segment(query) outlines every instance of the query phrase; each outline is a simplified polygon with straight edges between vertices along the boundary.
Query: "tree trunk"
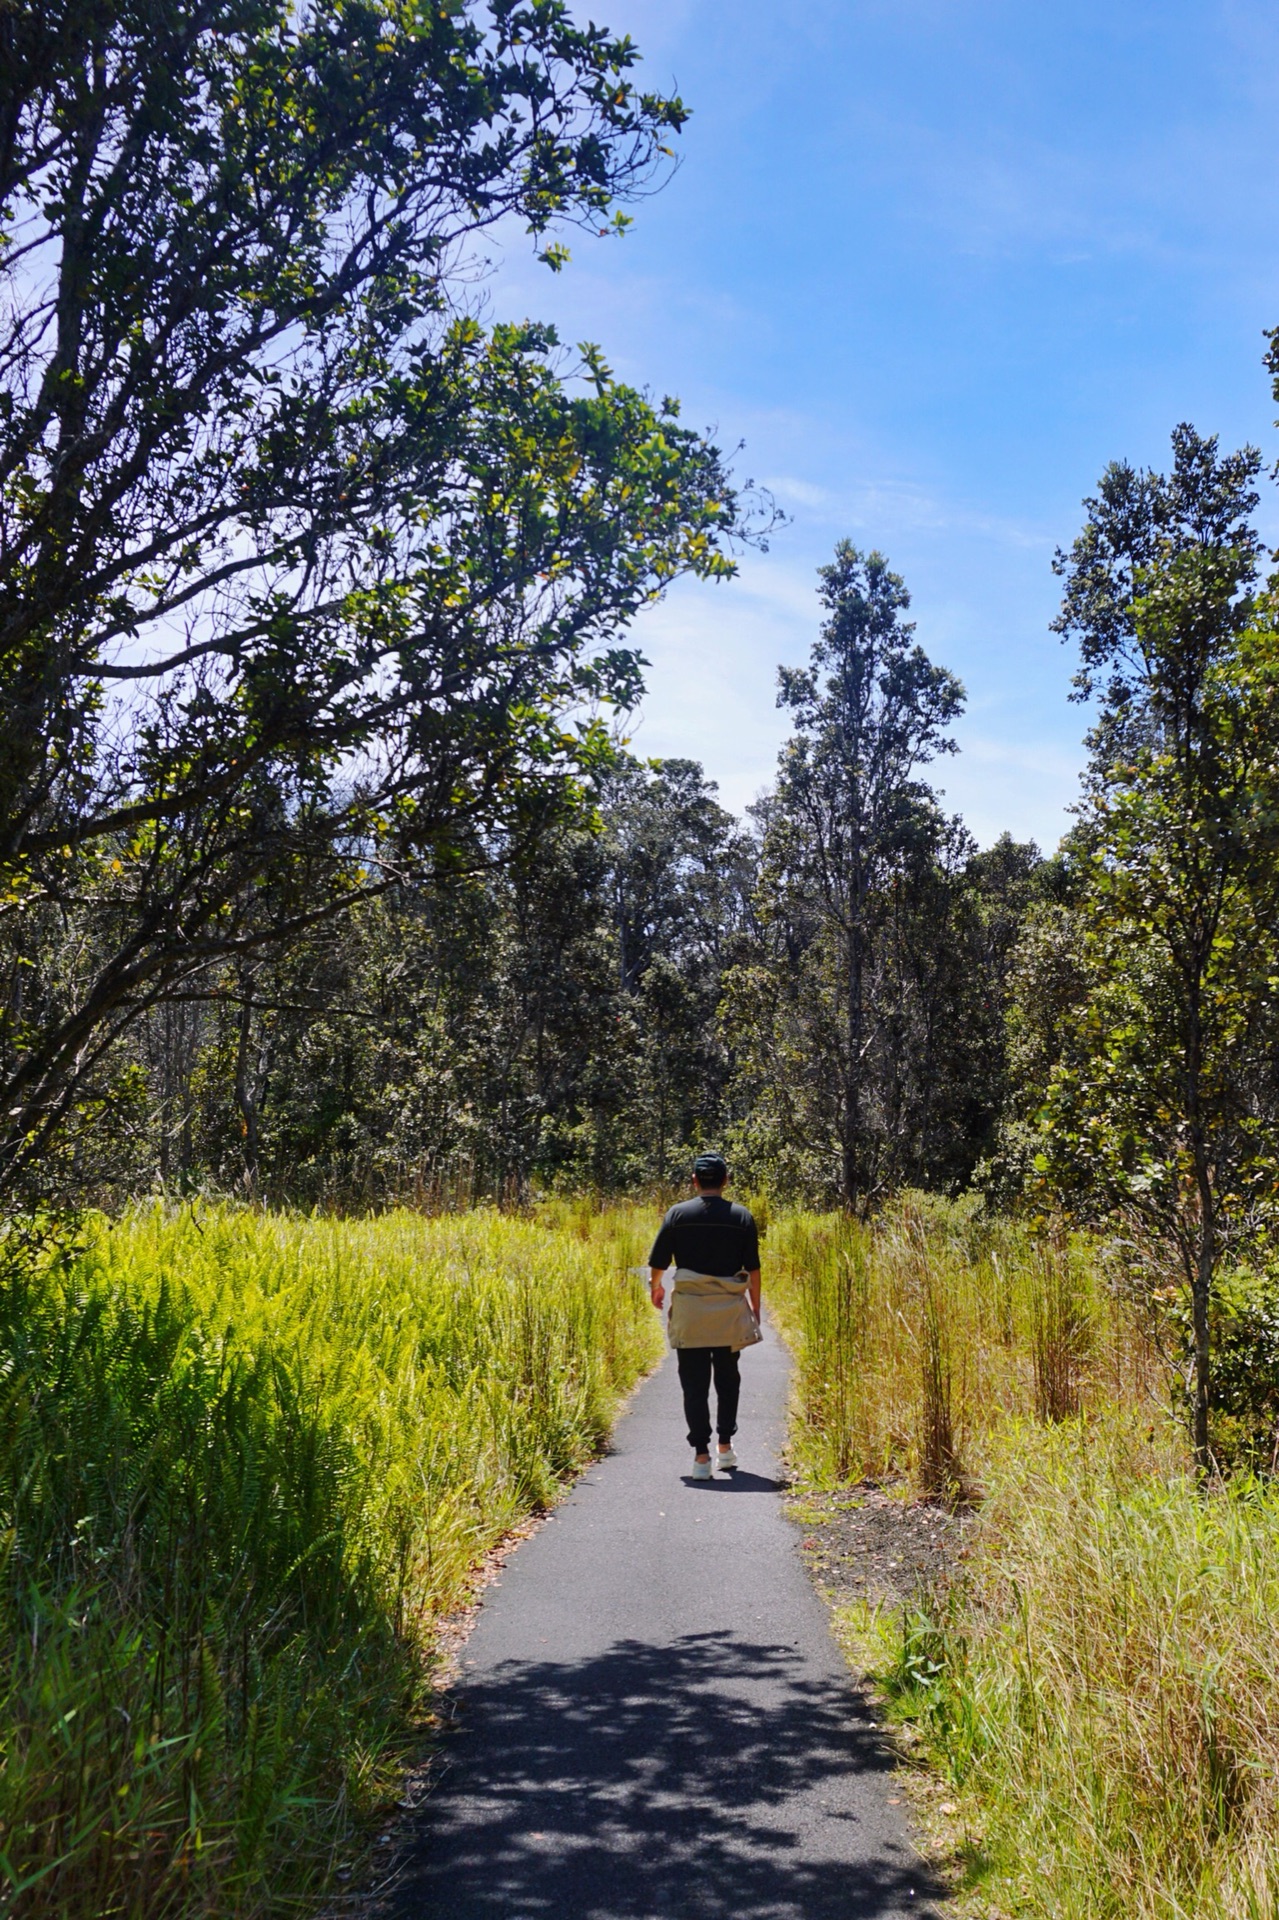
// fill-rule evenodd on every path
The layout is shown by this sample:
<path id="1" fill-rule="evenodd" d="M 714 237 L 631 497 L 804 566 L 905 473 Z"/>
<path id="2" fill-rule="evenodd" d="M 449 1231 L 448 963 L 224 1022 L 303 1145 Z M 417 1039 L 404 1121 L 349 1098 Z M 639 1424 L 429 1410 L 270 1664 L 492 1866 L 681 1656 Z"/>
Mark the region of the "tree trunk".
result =
<path id="1" fill-rule="evenodd" d="M 1211 1344 L 1209 1310 L 1216 1253 L 1215 1211 L 1209 1182 L 1205 1179 L 1201 1184 L 1202 1217 L 1196 1270 L 1192 1287 L 1192 1310 L 1194 1353 L 1193 1441 L 1197 1467 L 1202 1475 L 1211 1474 L 1214 1466 L 1209 1439 L 1209 1417 L 1211 1402 Z"/>
<path id="2" fill-rule="evenodd" d="M 1195 1180 L 1199 1203 L 1199 1228 L 1195 1270 L 1192 1286 L 1192 1318 L 1194 1353 L 1193 1441 L 1196 1463 L 1201 1476 L 1208 1477 L 1214 1468 L 1209 1439 L 1209 1418 L 1211 1402 L 1211 1361 L 1210 1304 L 1217 1249 L 1216 1201 L 1203 1114 L 1203 1071 L 1204 1033 L 1202 995 L 1207 966 L 1206 956 L 1197 956 L 1196 970 L 1191 985 L 1187 1055 L 1188 1111 Z"/>
<path id="3" fill-rule="evenodd" d="M 1194 1359 L 1193 1441 L 1196 1463 L 1202 1477 L 1210 1475 L 1214 1468 L 1209 1440 L 1209 1418 L 1211 1403 L 1211 1357 L 1210 1304 L 1217 1249 L 1216 1203 L 1203 1129 L 1196 1125 L 1191 1129 L 1196 1186 L 1199 1200 L 1199 1229 L 1195 1268 L 1191 1286 Z M 1197 1108 L 1198 1073 L 1193 1082 Z M 1198 1049 L 1192 1058 L 1197 1066 Z"/>
<path id="4" fill-rule="evenodd" d="M 847 1050 L 843 1154 L 843 1173 L 846 1204 L 853 1209 L 865 1198 L 862 1168 L 862 1114 L 861 1085 L 864 1030 L 864 941 L 862 877 L 858 863 L 850 892 L 851 921 L 848 929 L 847 956 L 848 969 L 846 1046 Z"/>
<path id="5" fill-rule="evenodd" d="M 242 991 L 234 1081 L 235 1098 L 241 1116 L 244 1183 L 247 1196 L 253 1197 L 257 1192 L 260 1157 L 257 1098 L 250 1066 L 250 1046 L 252 1030 L 252 1003 L 250 987 L 246 979 L 242 985 Z"/>

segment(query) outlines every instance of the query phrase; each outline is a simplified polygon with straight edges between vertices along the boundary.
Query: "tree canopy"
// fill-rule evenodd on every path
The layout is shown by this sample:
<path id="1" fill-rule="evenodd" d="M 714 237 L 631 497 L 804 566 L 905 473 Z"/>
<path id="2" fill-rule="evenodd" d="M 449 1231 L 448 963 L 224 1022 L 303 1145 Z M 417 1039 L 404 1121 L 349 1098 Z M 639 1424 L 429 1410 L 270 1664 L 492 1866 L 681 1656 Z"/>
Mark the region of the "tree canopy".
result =
<path id="1" fill-rule="evenodd" d="M 635 86 L 631 42 L 573 22 L 559 0 L 413 5 L 216 3 L 33 7 L 0 15 L 0 279 L 0 899 L 10 930 L 0 1061 L 5 1117 L 0 1176 L 32 1161 L 125 1025 L 213 959 L 275 944 L 419 866 L 466 863 L 485 832 L 517 841 L 608 748 L 600 711 L 635 700 L 641 661 L 617 636 L 631 615 L 681 571 L 722 577 L 745 516 L 716 449 L 662 405 L 616 382 L 596 348 L 569 359 L 545 326 L 481 326 L 471 309 L 475 236 L 511 218 L 544 238 L 555 224 L 625 225 L 616 201 L 652 179 L 685 108 Z M 62 926 L 76 964 L 38 967 L 50 923 Z"/>

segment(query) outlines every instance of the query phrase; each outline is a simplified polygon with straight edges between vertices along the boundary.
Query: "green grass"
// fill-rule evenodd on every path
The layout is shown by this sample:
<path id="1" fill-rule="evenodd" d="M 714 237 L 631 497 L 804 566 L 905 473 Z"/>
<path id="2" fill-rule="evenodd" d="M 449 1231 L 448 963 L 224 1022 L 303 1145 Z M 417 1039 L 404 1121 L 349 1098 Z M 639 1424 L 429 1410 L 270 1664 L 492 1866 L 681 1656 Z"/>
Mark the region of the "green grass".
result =
<path id="1" fill-rule="evenodd" d="M 661 1330 L 632 1269 L 652 1226 L 651 1214 L 561 1200 L 530 1221 L 489 1214 L 340 1223 L 221 1209 L 93 1223 L 75 1253 L 11 1264 L 0 1301 L 0 1617 L 7 1653 L 0 1731 L 0 1912 L 17 1916 L 248 1916 L 310 1911 L 336 1866 L 352 1861 L 425 1723 L 437 1622 L 464 1599 L 482 1555 L 599 1448 L 622 1396 L 657 1355 Z M 958 1912 L 1044 1920 L 1279 1920 L 1279 1494 L 1247 1480 L 1204 1494 L 1193 1481 L 1157 1354 L 1086 1243 L 984 1219 L 975 1209 L 911 1196 L 874 1225 L 793 1213 L 772 1218 L 764 1247 L 765 1294 L 797 1354 L 793 1451 L 815 1485 L 873 1477 L 903 1492 L 970 1500 L 978 1516 L 961 1578 L 908 1612 L 844 1621 L 918 1758 L 923 1794 L 967 1883 Z"/>
<path id="2" fill-rule="evenodd" d="M 976 1209 L 910 1196 L 874 1225 L 792 1214 L 773 1221 L 767 1255 L 772 1302 L 798 1354 L 792 1443 L 799 1466 L 817 1486 L 875 1476 L 912 1498 L 922 1492 L 969 1499 L 977 1513 L 966 1562 L 949 1586 L 896 1613 L 845 1609 L 840 1625 L 854 1658 L 876 1677 L 913 1762 L 922 1814 L 962 1881 L 957 1913 L 1024 1920 L 1277 1920 L 1279 1907 L 1279 1491 L 1244 1477 L 1207 1490 L 1192 1475 L 1185 1436 L 1171 1415 L 1170 1383 L 1140 1316 L 1123 1302 L 1088 1243 L 984 1219 Z"/>
<path id="3" fill-rule="evenodd" d="M 1273 1488 L 1242 1480 L 1205 1494 L 1185 1469 L 1182 1447 L 1139 1431 L 1119 1416 L 1048 1431 L 1011 1423 L 991 1453 L 981 1539 L 966 1577 L 943 1603 L 879 1625 L 877 1671 L 897 1711 L 923 1738 L 924 1754 L 945 1780 L 976 1893 L 968 1912 L 1074 1920 L 1275 1920 L 1279 1901 L 1279 1499 Z"/>
<path id="4" fill-rule="evenodd" d="M 484 1213 L 429 1221 L 403 1213 L 359 1224 L 215 1209 L 93 1223 L 74 1253 L 9 1262 L 0 1303 L 0 1618 L 7 1672 L 0 1710 L 0 1878 L 6 1915 L 253 1915 L 302 1910 L 358 1847 L 369 1814 L 395 1790 L 402 1758 L 421 1727 L 436 1622 L 465 1598 L 477 1561 L 519 1520 L 546 1504 L 602 1443 L 621 1397 L 656 1357 L 660 1336 L 645 1294 L 627 1270 L 640 1254 L 641 1223 L 622 1213 L 541 1224 Z"/>
<path id="5" fill-rule="evenodd" d="M 1116 1402 L 1161 1411 L 1167 1404 L 1166 1379 L 1143 1322 L 1108 1286 L 1090 1247 L 1079 1238 L 1050 1237 L 983 1215 L 977 1206 L 913 1194 L 870 1225 L 841 1215 L 782 1214 L 771 1221 L 767 1241 L 767 1293 L 798 1361 L 791 1446 L 800 1470 L 820 1487 L 861 1480 L 894 1481 L 949 1498 L 979 1489 L 987 1440 L 1009 1417 L 1059 1419 Z"/>

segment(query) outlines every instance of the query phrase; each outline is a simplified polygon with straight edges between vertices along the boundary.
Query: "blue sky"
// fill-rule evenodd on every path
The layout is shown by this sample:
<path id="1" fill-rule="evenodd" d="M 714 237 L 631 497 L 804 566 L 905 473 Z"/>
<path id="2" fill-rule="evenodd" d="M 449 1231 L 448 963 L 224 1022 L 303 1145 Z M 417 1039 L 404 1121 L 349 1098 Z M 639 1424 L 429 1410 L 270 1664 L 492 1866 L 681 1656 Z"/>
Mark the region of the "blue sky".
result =
<path id="1" fill-rule="evenodd" d="M 638 42 L 646 84 L 677 87 L 693 110 L 675 177 L 641 205 L 623 242 L 573 239 L 573 264 L 553 278 L 520 246 L 507 247 L 489 288 L 495 314 L 555 320 L 565 340 L 594 339 L 623 378 L 682 398 L 686 419 L 744 447 L 738 471 L 770 485 L 792 520 L 729 586 L 681 585 L 636 627 L 652 668 L 634 750 L 699 758 L 737 811 L 770 782 L 785 724 L 774 706 L 777 663 L 804 660 L 816 629 L 815 571 L 841 536 L 883 550 L 908 581 L 920 642 L 968 688 L 958 756 L 938 768 L 938 783 L 984 844 L 1005 829 L 1054 845 L 1076 786 L 1084 715 L 1067 700 L 1072 659 L 1047 628 L 1058 599 L 1051 554 L 1078 531 L 1081 499 L 1113 456 L 1162 465 L 1177 420 L 1279 456 L 1262 331 L 1279 323 L 1279 8 L 1253 0 L 1014 4 L 1001 0 L 593 0 L 592 15 Z M 1279 490 L 1268 484 L 1263 524 L 1279 542 Z"/>

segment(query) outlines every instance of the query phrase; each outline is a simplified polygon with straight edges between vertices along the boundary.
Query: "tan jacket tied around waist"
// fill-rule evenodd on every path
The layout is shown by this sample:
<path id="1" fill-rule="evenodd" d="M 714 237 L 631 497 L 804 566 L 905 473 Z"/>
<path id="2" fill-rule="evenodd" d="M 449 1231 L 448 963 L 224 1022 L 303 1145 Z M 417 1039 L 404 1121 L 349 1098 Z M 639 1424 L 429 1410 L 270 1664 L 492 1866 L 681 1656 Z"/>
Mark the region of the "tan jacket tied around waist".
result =
<path id="1" fill-rule="evenodd" d="M 672 1348 L 727 1347 L 738 1350 L 762 1340 L 762 1333 L 746 1296 L 748 1283 L 745 1278 L 710 1276 L 677 1267 L 674 1277 L 668 1327 L 669 1344 Z"/>

